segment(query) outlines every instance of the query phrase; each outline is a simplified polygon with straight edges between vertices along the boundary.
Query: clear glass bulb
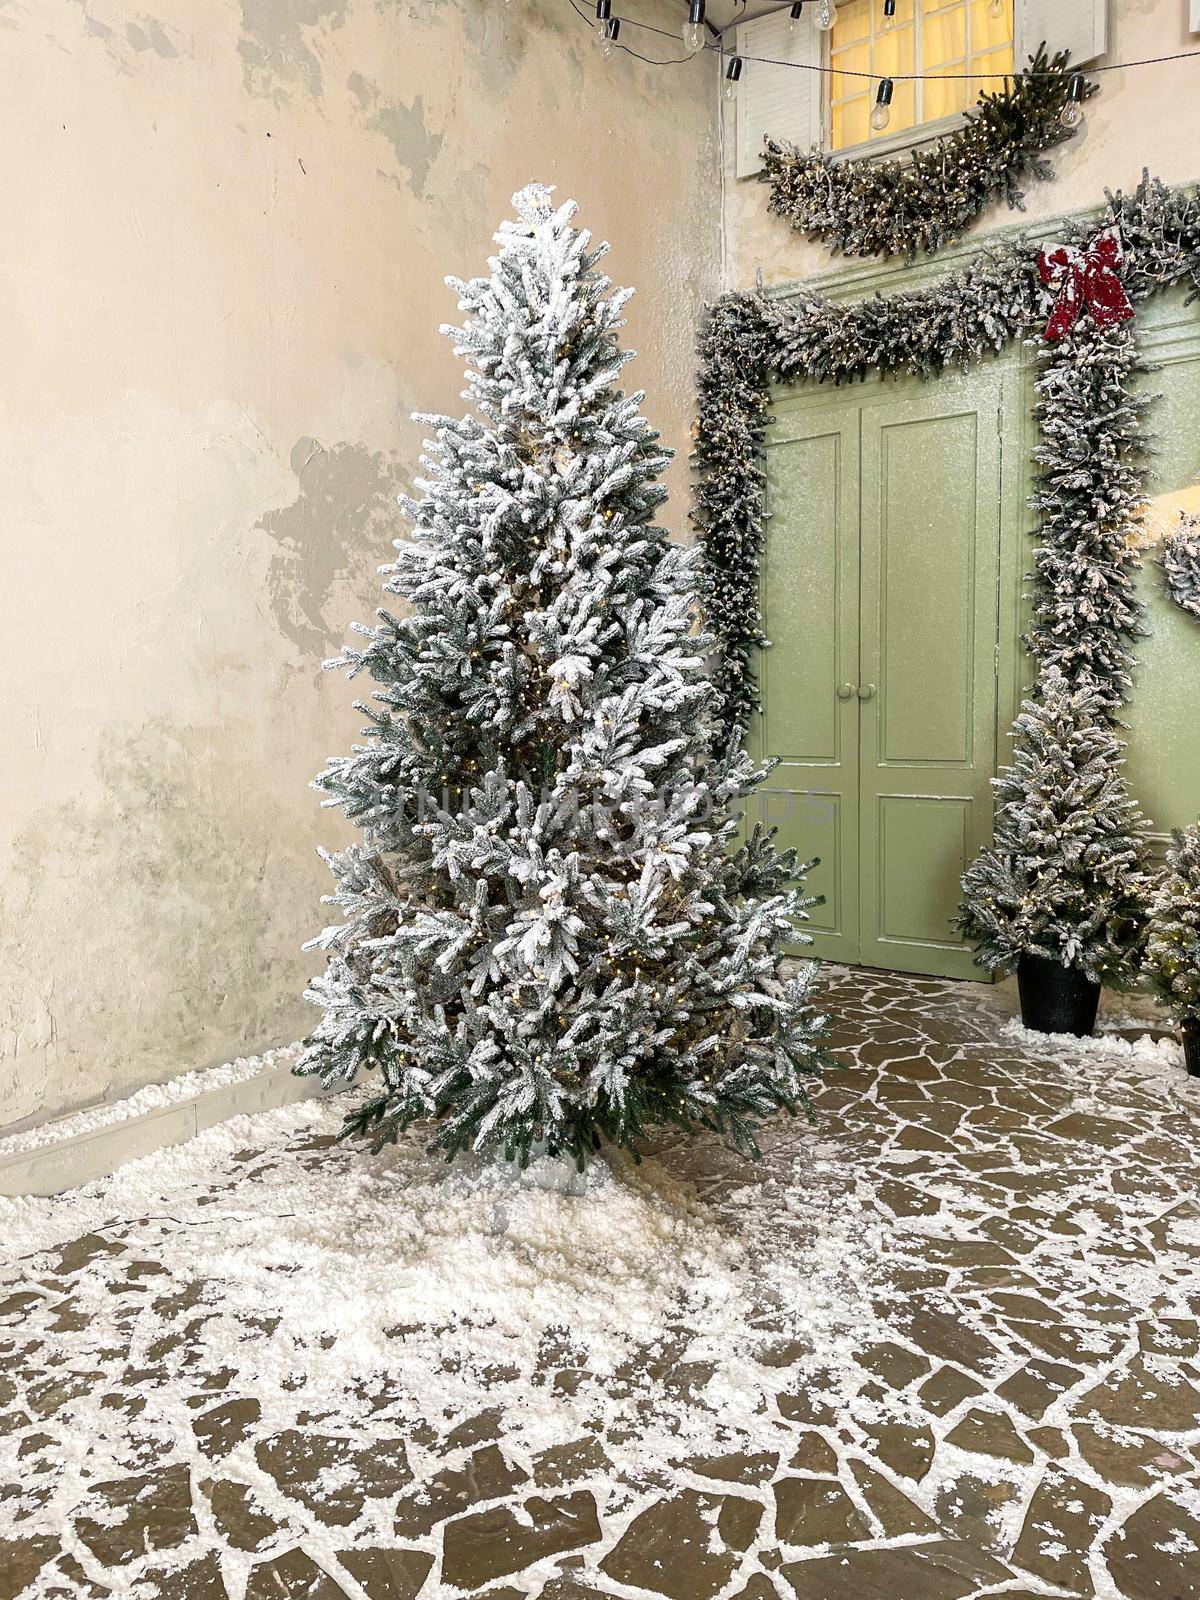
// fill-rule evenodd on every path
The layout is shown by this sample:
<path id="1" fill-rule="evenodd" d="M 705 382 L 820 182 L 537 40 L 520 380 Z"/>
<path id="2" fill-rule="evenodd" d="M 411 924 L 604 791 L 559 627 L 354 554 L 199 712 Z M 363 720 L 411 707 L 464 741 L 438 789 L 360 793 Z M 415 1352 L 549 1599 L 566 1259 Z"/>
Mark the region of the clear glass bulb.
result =
<path id="1" fill-rule="evenodd" d="M 833 0 L 819 0 L 815 16 L 815 25 L 822 31 L 830 31 L 836 23 L 837 15 L 837 7 Z"/>
<path id="2" fill-rule="evenodd" d="M 890 106 L 884 103 L 877 103 L 871 111 L 869 120 L 871 128 L 876 131 L 883 131 L 890 124 Z"/>
<path id="3" fill-rule="evenodd" d="M 990 17 L 994 19 L 998 19 L 1005 13 L 1005 0 L 989 0 L 989 6 L 988 8 Z"/>
<path id="4" fill-rule="evenodd" d="M 894 9 L 888 9 L 886 5 L 881 18 L 880 31 L 885 33 L 893 30 L 896 25 L 896 14 Z"/>
<path id="5" fill-rule="evenodd" d="M 1062 127 L 1069 130 L 1076 130 L 1081 127 L 1084 121 L 1084 113 L 1081 105 L 1077 102 L 1068 99 L 1061 110 L 1059 120 Z"/>
<path id="6" fill-rule="evenodd" d="M 684 23 L 682 29 L 682 37 L 683 43 L 688 52 L 694 54 L 700 51 L 704 47 L 705 36 L 703 23 L 688 21 Z"/>
<path id="7" fill-rule="evenodd" d="M 732 101 L 735 99 L 737 85 L 735 80 L 730 79 L 726 79 L 723 92 L 725 100 Z"/>

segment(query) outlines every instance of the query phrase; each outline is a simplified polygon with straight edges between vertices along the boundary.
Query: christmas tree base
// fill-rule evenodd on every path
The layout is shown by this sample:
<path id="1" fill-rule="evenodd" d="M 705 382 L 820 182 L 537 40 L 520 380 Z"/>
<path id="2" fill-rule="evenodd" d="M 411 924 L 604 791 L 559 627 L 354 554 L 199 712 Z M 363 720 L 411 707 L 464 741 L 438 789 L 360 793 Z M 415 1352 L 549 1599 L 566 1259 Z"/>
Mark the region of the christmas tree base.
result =
<path id="1" fill-rule="evenodd" d="M 1032 1030 L 1045 1033 L 1064 1033 L 1086 1038 L 1093 1033 L 1100 997 L 1100 985 L 1091 981 L 1077 969 L 1065 967 L 1058 961 L 1025 954 L 1019 960 L 1017 972 L 1023 1025 Z"/>
<path id="2" fill-rule="evenodd" d="M 579 1171 L 573 1158 L 568 1156 L 550 1155 L 547 1142 L 543 1140 L 531 1143 L 527 1164 L 523 1169 L 517 1160 L 507 1161 L 501 1152 L 496 1163 L 515 1180 L 532 1187 L 573 1196 L 581 1196 L 588 1191 L 588 1173 Z"/>
<path id="3" fill-rule="evenodd" d="M 1185 1067 L 1190 1076 L 1200 1078 L 1200 1020 L 1183 1023 L 1181 1030 L 1184 1052 Z"/>

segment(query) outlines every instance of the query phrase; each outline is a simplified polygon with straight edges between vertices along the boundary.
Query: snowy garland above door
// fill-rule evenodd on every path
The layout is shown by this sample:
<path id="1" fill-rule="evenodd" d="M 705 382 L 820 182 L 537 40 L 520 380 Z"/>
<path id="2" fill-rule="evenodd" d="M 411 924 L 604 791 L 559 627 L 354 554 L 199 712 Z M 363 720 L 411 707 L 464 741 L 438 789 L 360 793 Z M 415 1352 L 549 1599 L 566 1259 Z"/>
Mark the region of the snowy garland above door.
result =
<path id="1" fill-rule="evenodd" d="M 929 150 L 915 149 L 908 159 L 841 158 L 815 148 L 806 152 L 785 141 L 765 140 L 765 163 L 759 178 L 772 187 L 768 209 L 789 221 L 795 230 L 847 256 L 915 257 L 919 252 L 933 253 L 958 240 L 993 200 L 1002 198 L 1010 208 L 1022 208 L 1021 183 L 1028 174 L 1047 181 L 1055 171 L 1043 152 L 1075 135 L 1083 120 L 1063 115 L 1065 109 L 1094 94 L 1098 85 L 1068 72 L 1069 54 L 1063 50 L 1050 59 L 1042 44 L 1026 68 L 995 93 L 982 92 L 962 128 L 939 139 Z"/>
<path id="2" fill-rule="evenodd" d="M 1196 618 L 1200 618 L 1200 518 L 1181 512 L 1179 522 L 1174 530 L 1164 537 L 1160 561 L 1172 599 L 1183 609 Z"/>

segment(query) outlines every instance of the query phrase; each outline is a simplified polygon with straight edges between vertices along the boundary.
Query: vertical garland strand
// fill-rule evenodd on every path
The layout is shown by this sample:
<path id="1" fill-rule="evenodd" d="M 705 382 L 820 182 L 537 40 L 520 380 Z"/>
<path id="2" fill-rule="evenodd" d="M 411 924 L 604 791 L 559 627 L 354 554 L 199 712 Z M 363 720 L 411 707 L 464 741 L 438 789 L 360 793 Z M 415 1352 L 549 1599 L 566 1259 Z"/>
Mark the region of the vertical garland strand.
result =
<path id="1" fill-rule="evenodd" d="M 1106 717 L 1115 722 L 1132 686 L 1135 642 L 1142 636 L 1142 605 L 1134 588 L 1141 557 L 1130 536 L 1143 508 L 1142 472 L 1149 445 L 1139 425 L 1148 400 L 1133 393 L 1131 384 L 1142 367 L 1132 323 L 1105 329 L 1080 321 L 1072 335 L 1057 345 L 1045 347 L 1036 383 L 1038 442 L 1032 454 L 1040 472 L 1031 504 L 1040 516 L 1040 543 L 1035 555 L 1033 620 L 1023 640 L 1041 675 L 1057 667 L 1072 687 L 1094 686 Z"/>
<path id="2" fill-rule="evenodd" d="M 726 749 L 741 742 L 758 702 L 755 653 L 769 644 L 762 627 L 758 588 L 767 519 L 763 449 L 767 425 L 773 336 L 761 297 L 730 295 L 715 303 L 702 330 L 698 409 L 692 458 L 699 472 L 692 519 L 706 555 L 701 570 L 701 591 L 710 627 L 716 635 L 719 652 L 720 724 Z"/>

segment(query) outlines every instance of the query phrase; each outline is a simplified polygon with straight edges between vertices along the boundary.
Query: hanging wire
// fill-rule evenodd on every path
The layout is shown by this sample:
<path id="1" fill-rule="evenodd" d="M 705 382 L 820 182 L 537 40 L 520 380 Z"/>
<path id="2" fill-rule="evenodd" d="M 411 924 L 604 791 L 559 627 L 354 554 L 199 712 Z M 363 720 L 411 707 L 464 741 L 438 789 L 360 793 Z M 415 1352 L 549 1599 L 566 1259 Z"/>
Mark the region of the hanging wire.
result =
<path id="1" fill-rule="evenodd" d="M 892 81 L 975 81 L 1012 79 L 1015 75 L 1058 77 L 1059 73 L 1050 69 L 1034 74 L 1026 69 L 1011 69 L 1007 72 L 921 73 L 891 73 Z M 817 64 L 810 64 L 758 56 L 739 51 L 742 62 L 776 66 L 823 75 L 875 80 L 879 77 L 878 70 L 874 72 Z M 1200 50 L 1190 50 L 1108 64 L 1090 65 L 1086 68 L 1088 76 L 1200 57 Z M 661 66 L 683 65 L 697 57 L 690 55 L 681 58 L 657 59 L 642 55 L 622 42 L 617 47 L 647 64 Z M 697 55 L 707 52 L 726 55 L 721 35 L 740 19 L 747 0 L 739 0 L 738 14 L 721 32 L 716 43 L 706 43 Z M 637 28 L 674 40 L 677 33 L 628 17 L 621 19 L 624 26 Z M 574 12 L 592 28 L 592 17 L 574 0 L 567 0 Z"/>

